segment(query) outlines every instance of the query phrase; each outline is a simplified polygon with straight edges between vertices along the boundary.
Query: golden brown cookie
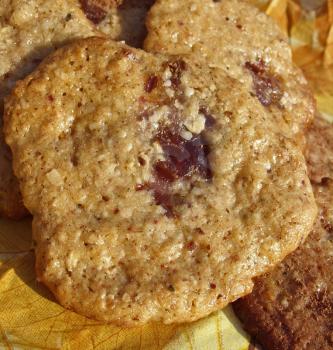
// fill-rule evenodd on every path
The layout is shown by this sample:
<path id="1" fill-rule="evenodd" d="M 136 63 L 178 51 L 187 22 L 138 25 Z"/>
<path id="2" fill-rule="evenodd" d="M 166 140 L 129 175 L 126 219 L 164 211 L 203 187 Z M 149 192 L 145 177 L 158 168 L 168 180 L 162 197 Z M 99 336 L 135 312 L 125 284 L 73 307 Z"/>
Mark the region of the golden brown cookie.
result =
<path id="1" fill-rule="evenodd" d="M 96 34 L 94 27 L 85 17 L 79 8 L 77 2 L 72 0 L 0 0 L 0 119 L 2 119 L 3 107 L 3 99 L 10 91 L 17 80 L 22 78 L 32 71 L 49 52 L 76 38 L 87 37 Z M 11 154 L 3 139 L 1 129 L 0 137 L 0 214 L 7 217 L 18 219 L 27 214 L 22 201 L 17 181 L 13 175 L 11 161 Z"/>
<path id="2" fill-rule="evenodd" d="M 52 54 L 35 72 L 19 83 L 6 104 L 5 127 L 7 140 L 13 152 L 15 172 L 20 181 L 25 202 L 34 217 L 33 229 L 36 246 L 37 277 L 51 289 L 63 305 L 87 316 L 122 325 L 134 325 L 152 321 L 161 321 L 166 323 L 192 321 L 209 314 L 250 291 L 253 277 L 266 271 L 295 249 L 311 230 L 317 212 L 303 157 L 298 146 L 281 132 L 281 123 L 236 80 L 223 73 L 215 74 L 186 57 L 153 55 L 100 37 L 79 41 Z"/>
<path id="3" fill-rule="evenodd" d="M 333 349 L 333 205 L 333 174 L 332 165 L 333 143 L 332 145 L 333 125 L 317 117 L 313 125 L 309 130 L 307 136 L 307 160 L 316 200 L 319 208 L 319 214 L 312 232 L 304 244 L 288 257 L 270 273 L 257 279 L 252 293 L 234 304 L 234 308 L 237 314 L 244 323 L 245 329 L 268 350 L 312 350 Z"/>
<path id="4" fill-rule="evenodd" d="M 244 1 L 234 0 L 215 1 L 211 0 L 157 0 L 149 12 L 146 22 L 148 33 L 144 46 L 147 51 L 174 54 L 186 54 L 204 63 L 213 70 L 217 71 L 221 70 L 238 80 L 268 109 L 278 118 L 287 122 L 295 134 L 309 121 L 312 120 L 314 111 L 314 100 L 307 83 L 300 70 L 293 65 L 288 39 L 268 16 L 260 12 L 253 6 Z"/>

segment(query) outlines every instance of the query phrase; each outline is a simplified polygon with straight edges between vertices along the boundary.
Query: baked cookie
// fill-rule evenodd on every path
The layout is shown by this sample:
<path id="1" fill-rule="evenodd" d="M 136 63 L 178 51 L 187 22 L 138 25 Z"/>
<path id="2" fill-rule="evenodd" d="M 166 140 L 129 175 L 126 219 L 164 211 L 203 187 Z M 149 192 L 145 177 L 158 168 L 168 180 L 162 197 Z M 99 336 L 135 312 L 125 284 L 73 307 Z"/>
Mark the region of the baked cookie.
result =
<path id="1" fill-rule="evenodd" d="M 307 136 L 307 159 L 316 200 L 319 207 L 319 214 L 312 232 L 304 244 L 288 257 L 270 273 L 257 279 L 252 293 L 234 304 L 234 308 L 237 314 L 244 323 L 245 329 L 268 349 L 275 350 L 311 350 L 333 349 L 333 207 L 332 203 L 333 193 L 333 176 L 332 163 L 333 146 L 332 141 L 333 125 L 317 117 Z"/>
<path id="2" fill-rule="evenodd" d="M 76 1 L 68 0 L 0 0 L 0 119 L 2 119 L 3 107 L 3 98 L 9 93 L 15 82 L 30 73 L 47 54 L 54 49 L 74 39 L 91 36 L 96 34 L 94 27 L 84 16 Z M 0 131 L 0 214 L 8 217 L 17 219 L 27 214 L 22 201 L 17 181 L 12 173 L 11 156 Z M 0 128 L 2 123 L 0 120 Z"/>
<path id="3" fill-rule="evenodd" d="M 146 22 L 148 33 L 144 46 L 147 51 L 175 54 L 187 54 L 196 59 L 204 62 L 213 69 L 226 71 L 231 76 L 240 81 L 249 92 L 257 97 L 261 104 L 275 114 L 276 118 L 282 119 L 290 125 L 292 132 L 297 133 L 303 125 L 313 118 L 314 108 L 314 100 L 307 83 L 300 70 L 293 65 L 291 52 L 287 38 L 270 18 L 245 1 L 231 0 L 216 1 L 212 0 L 157 0 L 148 14 Z"/>
<path id="4" fill-rule="evenodd" d="M 82 8 L 86 14 L 96 25 L 98 29 L 109 37 L 120 41 L 124 41 L 129 45 L 135 47 L 142 47 L 144 39 L 146 35 L 145 18 L 148 10 L 155 0 L 126 0 L 120 1 L 104 0 L 81 0 Z"/>
<path id="5" fill-rule="evenodd" d="M 92 38 L 79 41 L 53 54 L 28 77 L 19 83 L 6 103 L 5 125 L 6 139 L 13 152 L 15 172 L 20 181 L 25 203 L 34 216 L 33 229 L 36 243 L 37 275 L 56 295 L 61 304 L 87 316 L 122 325 L 134 325 L 152 321 L 161 321 L 166 323 L 192 321 L 211 313 L 250 291 L 253 277 L 266 271 L 295 249 L 311 230 L 316 214 L 316 208 L 303 157 L 297 145 L 281 133 L 281 124 L 236 80 L 220 73 L 216 75 L 192 60 L 175 56 L 153 55 L 103 38 Z"/>

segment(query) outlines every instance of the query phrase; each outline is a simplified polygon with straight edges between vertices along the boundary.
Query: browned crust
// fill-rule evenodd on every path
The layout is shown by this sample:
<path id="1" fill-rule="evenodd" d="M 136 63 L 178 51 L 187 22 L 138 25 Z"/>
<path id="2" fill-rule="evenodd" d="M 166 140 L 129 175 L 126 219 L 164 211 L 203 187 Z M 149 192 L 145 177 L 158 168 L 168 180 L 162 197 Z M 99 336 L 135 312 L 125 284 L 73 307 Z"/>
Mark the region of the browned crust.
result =
<path id="1" fill-rule="evenodd" d="M 0 215 L 7 218 L 17 220 L 21 219 L 28 215 L 28 211 L 24 206 L 21 194 L 19 188 L 18 180 L 16 178 L 13 173 L 12 166 L 11 157 L 11 153 L 8 146 L 5 143 L 3 139 L 2 131 L 1 129 L 0 140 L 0 174 L 1 178 L 0 185 Z"/>
<path id="2" fill-rule="evenodd" d="M 326 349 L 333 349 L 333 216 L 331 203 L 333 195 L 333 126 L 327 122 L 317 117 L 314 123 L 309 129 L 307 135 L 307 147 L 306 154 L 309 172 L 319 209 L 319 214 L 313 230 L 306 242 L 270 273 L 257 279 L 252 293 L 234 303 L 234 308 L 237 314 L 244 324 L 246 330 L 267 349 L 275 350 Z"/>

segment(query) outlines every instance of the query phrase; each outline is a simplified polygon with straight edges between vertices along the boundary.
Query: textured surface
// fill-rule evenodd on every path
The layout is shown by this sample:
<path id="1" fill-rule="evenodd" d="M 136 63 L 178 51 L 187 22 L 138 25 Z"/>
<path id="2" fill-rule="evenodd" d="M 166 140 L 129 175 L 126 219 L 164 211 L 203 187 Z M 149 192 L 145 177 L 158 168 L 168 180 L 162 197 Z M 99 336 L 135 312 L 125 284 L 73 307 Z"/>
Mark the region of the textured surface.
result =
<path id="1" fill-rule="evenodd" d="M 15 171 L 21 182 L 25 202 L 34 217 L 38 277 L 54 292 L 62 304 L 86 315 L 103 320 L 133 325 L 153 320 L 169 323 L 194 320 L 222 307 L 251 289 L 253 276 L 264 272 L 298 246 L 311 229 L 316 211 L 303 157 L 297 146 L 281 133 L 282 126 L 238 81 L 176 57 L 155 56 L 101 39 L 90 39 L 65 48 L 49 58 L 36 72 L 19 84 L 7 103 L 6 126 L 7 140 L 13 150 Z"/>
<path id="2" fill-rule="evenodd" d="M 61 347 L 71 349 L 82 348 L 91 350 L 96 349 L 101 350 L 140 349 L 189 350 L 195 348 L 201 349 L 204 344 L 208 345 L 210 350 L 246 350 L 246 341 L 241 342 L 241 337 L 235 328 L 238 321 L 221 311 L 213 314 L 205 319 L 183 326 L 176 327 L 159 323 L 150 323 L 145 326 L 130 328 L 120 328 L 91 321 L 72 312 L 64 309 L 56 303 L 50 300 L 40 284 L 36 284 L 33 270 L 31 266 L 34 260 L 31 253 L 21 253 L 30 247 L 30 235 L 24 232 L 25 228 L 30 226 L 26 223 L 7 225 L 6 221 L 0 220 L 0 251 L 7 254 L 0 255 L 1 272 L 0 281 L 0 302 L 2 306 L 0 310 L 1 336 L 0 343 L 4 348 L 19 347 L 46 349 Z M 316 64 L 313 60 L 319 56 L 309 54 L 318 52 L 318 40 L 313 41 L 313 34 L 317 38 L 319 33 L 320 42 L 325 49 L 327 32 L 327 27 L 319 25 L 328 23 L 327 8 L 319 12 L 317 18 L 313 18 L 313 11 L 309 17 L 298 16 L 290 17 L 290 9 L 300 12 L 300 8 L 293 2 L 287 2 L 296 6 L 292 7 L 288 6 L 288 17 L 286 3 L 282 0 L 275 0 L 264 5 L 260 2 L 262 10 L 277 18 L 280 24 L 287 23 L 291 31 L 291 42 L 296 45 L 293 48 L 294 57 L 299 58 L 296 62 L 307 70 L 306 74 L 317 98 L 319 108 L 326 118 L 333 119 L 333 66 L 326 67 Z M 299 47 L 299 37 L 294 34 L 303 34 L 307 41 Z"/>
<path id="3" fill-rule="evenodd" d="M 76 38 L 91 36 L 95 33 L 92 25 L 85 17 L 78 7 L 77 2 L 70 0 L 0 0 L 0 116 L 2 120 L 3 108 L 3 99 L 10 91 L 16 80 L 25 76 L 53 49 Z M 12 173 L 10 152 L 4 142 L 1 130 L 0 141 L 0 214 L 13 218 L 20 218 L 27 213 L 23 205 L 17 181 Z"/>
<path id="4" fill-rule="evenodd" d="M 234 304 L 235 309 L 238 315 L 244 322 L 245 328 L 268 349 L 276 350 L 333 349 L 333 212 L 332 208 L 333 188 L 333 179 L 332 160 L 333 148 L 332 141 L 333 125 L 318 118 L 309 130 L 307 136 L 307 160 L 316 200 L 319 207 L 319 214 L 312 232 L 304 244 L 279 265 L 272 272 L 257 279 L 252 293 Z"/>
<path id="5" fill-rule="evenodd" d="M 120 2 L 95 0 L 81 0 L 82 7 L 88 18 L 90 18 L 96 25 L 98 29 L 109 37 L 120 41 L 124 41 L 129 45 L 135 47 L 142 47 L 143 42 L 146 35 L 145 18 L 148 10 L 155 0 L 142 0 L 138 1 L 134 0 L 125 0 Z"/>
<path id="6" fill-rule="evenodd" d="M 105 20 L 108 14 L 113 15 L 111 16 L 116 16 L 117 12 L 117 9 L 122 2 L 122 0 L 80 0 L 80 4 L 82 9 L 86 16 L 90 21 L 96 25 L 98 25 Z M 107 34 L 113 38 L 114 38 L 117 30 L 117 27 L 112 19 L 109 24 Z"/>
<path id="7" fill-rule="evenodd" d="M 333 129 L 332 124 L 324 120 L 317 116 L 315 121 L 307 133 L 306 137 L 308 146 L 306 152 L 306 159 L 308 166 L 308 170 L 311 181 L 315 184 L 321 183 L 323 179 L 328 178 L 333 179 Z"/>
<path id="8" fill-rule="evenodd" d="M 172 54 L 188 54 L 194 59 L 203 61 L 212 69 L 225 71 L 231 76 L 238 80 L 253 94 L 257 96 L 258 100 L 278 118 L 283 120 L 291 126 L 293 132 L 297 133 L 302 125 L 313 118 L 314 102 L 306 82 L 300 70 L 292 64 L 291 53 L 287 38 L 270 18 L 245 2 L 234 0 L 225 0 L 217 2 L 212 0 L 187 0 L 183 1 L 173 0 L 168 1 L 158 0 L 151 9 L 147 17 L 146 23 L 148 32 L 144 47 L 150 52 L 164 52 Z"/>

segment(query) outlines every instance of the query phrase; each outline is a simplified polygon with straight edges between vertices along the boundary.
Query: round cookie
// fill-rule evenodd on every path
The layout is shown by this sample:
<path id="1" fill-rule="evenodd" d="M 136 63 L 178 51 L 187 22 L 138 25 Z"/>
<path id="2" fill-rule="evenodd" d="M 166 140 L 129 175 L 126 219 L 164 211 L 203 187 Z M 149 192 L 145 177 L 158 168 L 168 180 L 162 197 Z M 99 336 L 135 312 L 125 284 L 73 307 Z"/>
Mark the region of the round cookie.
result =
<path id="1" fill-rule="evenodd" d="M 253 277 L 263 273 L 295 249 L 311 230 L 316 213 L 316 209 L 303 158 L 298 146 L 282 134 L 280 123 L 236 80 L 220 73 L 216 75 L 192 60 L 175 56 L 152 55 L 103 38 L 92 38 L 79 41 L 52 54 L 35 72 L 19 83 L 6 103 L 5 127 L 6 139 L 13 152 L 15 172 L 20 181 L 25 202 L 34 217 L 33 230 L 36 243 L 36 265 L 38 278 L 48 286 L 63 305 L 87 316 L 122 325 L 135 325 L 150 321 L 175 322 L 193 321 L 223 307 L 251 290 Z"/>
<path id="2" fill-rule="evenodd" d="M 97 33 L 91 23 L 85 18 L 76 1 L 70 0 L 0 0 L 0 31 L 1 35 L 0 50 L 0 119 L 2 119 L 3 109 L 3 98 L 9 93 L 15 82 L 30 73 L 49 52 L 74 39 L 91 36 Z M 19 189 L 19 185 L 12 172 L 11 155 L 3 139 L 2 130 L 0 136 L 0 214 L 7 217 L 18 219 L 27 214 L 23 204 Z"/>
<path id="3" fill-rule="evenodd" d="M 314 123 L 307 133 L 307 143 L 306 156 L 314 192 L 319 209 L 319 214 L 313 229 L 306 241 L 271 272 L 255 280 L 255 286 L 252 293 L 236 302 L 234 308 L 237 314 L 244 323 L 246 330 L 267 349 L 276 350 L 300 350 L 309 349 L 314 350 L 333 349 L 333 221 L 332 199 L 333 195 L 333 146 L 332 142 L 333 125 L 316 116 Z"/>
<path id="4" fill-rule="evenodd" d="M 307 83 L 300 70 L 293 65 L 291 52 L 287 38 L 270 18 L 245 1 L 231 0 L 216 1 L 210 0 L 186 0 L 182 1 L 174 0 L 157 0 L 148 14 L 146 22 L 148 33 L 144 46 L 147 51 L 174 54 L 187 54 L 196 59 L 202 61 L 211 68 L 225 71 L 231 76 L 240 81 L 249 92 L 253 95 L 278 118 L 289 124 L 293 133 L 297 133 L 303 125 L 313 118 L 314 110 L 314 100 Z"/>

